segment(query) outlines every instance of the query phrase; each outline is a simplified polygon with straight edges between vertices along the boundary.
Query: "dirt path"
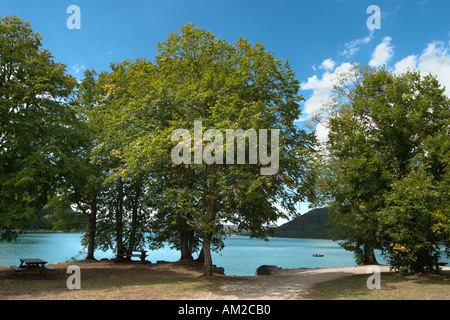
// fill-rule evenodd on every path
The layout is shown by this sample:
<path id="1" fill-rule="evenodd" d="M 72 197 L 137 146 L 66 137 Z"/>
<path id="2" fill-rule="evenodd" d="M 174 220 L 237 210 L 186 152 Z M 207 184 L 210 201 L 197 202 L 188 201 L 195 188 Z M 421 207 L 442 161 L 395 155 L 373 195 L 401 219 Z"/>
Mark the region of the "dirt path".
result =
<path id="1" fill-rule="evenodd" d="M 274 300 L 301 299 L 302 295 L 319 283 L 357 274 L 373 274 L 367 272 L 367 266 L 360 267 L 340 268 L 308 269 L 285 269 L 279 270 L 275 275 L 264 276 L 238 277 L 243 281 L 224 286 L 219 291 L 202 296 L 200 299 L 215 300 L 229 299 L 230 300 Z M 381 272 L 388 272 L 390 267 L 380 266 Z"/>

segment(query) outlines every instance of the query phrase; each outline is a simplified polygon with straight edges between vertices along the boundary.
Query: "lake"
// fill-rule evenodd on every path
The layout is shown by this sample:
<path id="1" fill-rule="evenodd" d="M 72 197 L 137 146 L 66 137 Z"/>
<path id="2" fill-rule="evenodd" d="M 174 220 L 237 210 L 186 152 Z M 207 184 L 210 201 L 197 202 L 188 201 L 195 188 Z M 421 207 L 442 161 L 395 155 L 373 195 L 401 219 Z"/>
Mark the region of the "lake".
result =
<path id="1" fill-rule="evenodd" d="M 231 236 L 224 239 L 225 247 L 220 253 L 213 253 L 213 264 L 225 268 L 225 275 L 254 275 L 257 268 L 262 265 L 276 265 L 283 268 L 304 268 L 350 267 L 356 266 L 352 253 L 345 250 L 332 240 L 269 238 L 269 242 L 259 239 L 251 239 L 245 236 Z M 51 263 L 83 259 L 86 255 L 80 243 L 82 233 L 28 233 L 19 236 L 18 242 L 12 243 L 0 243 L 0 266 L 19 265 L 19 258 L 41 258 Z M 180 252 L 166 248 L 150 251 L 147 260 L 154 262 L 159 260 L 176 261 L 180 258 Z M 116 257 L 112 251 L 105 252 L 95 251 L 95 259 Z M 322 253 L 325 257 L 313 257 L 313 253 Z M 385 263 L 379 253 L 377 257 L 379 263 Z M 442 257 L 442 261 L 448 261 Z"/>

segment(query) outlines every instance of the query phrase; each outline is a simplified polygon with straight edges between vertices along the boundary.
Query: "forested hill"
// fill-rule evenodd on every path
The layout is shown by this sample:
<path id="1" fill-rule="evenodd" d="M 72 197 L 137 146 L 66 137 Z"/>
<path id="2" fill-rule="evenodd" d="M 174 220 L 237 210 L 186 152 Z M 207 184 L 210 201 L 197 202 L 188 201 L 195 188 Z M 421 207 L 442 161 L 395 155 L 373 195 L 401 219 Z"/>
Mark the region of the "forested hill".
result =
<path id="1" fill-rule="evenodd" d="M 275 230 L 274 237 L 291 238 L 301 238 L 324 239 L 332 239 L 331 233 L 330 233 L 334 226 L 330 224 L 328 220 L 329 214 L 325 208 L 321 208 L 319 209 L 314 209 L 291 221 L 282 225 Z"/>

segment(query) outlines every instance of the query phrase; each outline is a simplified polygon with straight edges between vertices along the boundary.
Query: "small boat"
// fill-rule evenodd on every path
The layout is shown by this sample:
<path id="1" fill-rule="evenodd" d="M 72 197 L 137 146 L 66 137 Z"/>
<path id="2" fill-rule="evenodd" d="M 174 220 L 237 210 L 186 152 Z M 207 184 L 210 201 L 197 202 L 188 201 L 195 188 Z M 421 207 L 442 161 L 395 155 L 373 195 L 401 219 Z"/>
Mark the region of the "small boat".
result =
<path id="1" fill-rule="evenodd" d="M 313 253 L 313 257 L 323 257 L 324 255 L 319 253 L 315 253 L 314 255 Z"/>

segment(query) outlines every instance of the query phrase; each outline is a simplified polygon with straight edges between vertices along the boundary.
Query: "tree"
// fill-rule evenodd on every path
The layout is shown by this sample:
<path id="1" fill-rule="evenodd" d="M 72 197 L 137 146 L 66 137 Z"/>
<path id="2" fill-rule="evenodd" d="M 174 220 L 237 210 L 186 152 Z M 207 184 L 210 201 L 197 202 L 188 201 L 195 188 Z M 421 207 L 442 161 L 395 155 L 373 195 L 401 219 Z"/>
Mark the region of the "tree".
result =
<path id="1" fill-rule="evenodd" d="M 383 170 L 383 162 L 380 151 L 374 147 L 374 131 L 371 125 L 371 117 L 370 104 L 360 101 L 369 95 L 360 92 L 365 89 L 369 76 L 375 73 L 382 84 L 386 81 L 387 73 L 382 70 L 378 73 L 374 71 L 355 66 L 353 72 L 343 75 L 340 84 L 336 88 L 334 100 L 327 109 L 331 116 L 328 121 L 330 131 L 326 145 L 326 153 L 321 159 L 321 172 L 322 176 L 318 181 L 324 181 L 321 186 L 322 194 L 330 203 L 330 208 L 333 212 L 335 222 L 346 235 L 346 240 L 340 243 L 344 248 L 354 252 L 356 261 L 361 264 L 377 264 L 373 250 L 378 247 L 377 231 L 378 226 L 377 218 L 374 213 L 382 204 L 384 191 L 388 186 L 389 181 Z M 349 82 L 354 87 L 348 87 Z"/>
<path id="2" fill-rule="evenodd" d="M 282 213 L 275 207 L 278 202 L 290 213 L 294 213 L 294 204 L 304 199 L 306 194 L 306 161 L 314 138 L 293 124 L 300 114 L 299 102 L 303 99 L 298 93 L 300 86 L 288 64 L 277 59 L 260 44 L 253 45 L 240 38 L 233 46 L 222 39 L 214 37 L 211 33 L 189 24 L 180 28 L 180 33 L 172 33 L 165 42 L 158 44 L 159 53 L 155 60 L 155 74 L 144 107 L 140 110 L 145 120 L 151 114 L 155 126 L 150 136 L 154 138 L 151 144 L 145 142 L 138 148 L 133 144 L 133 153 L 128 154 L 130 162 L 137 162 L 133 159 L 135 154 L 157 155 L 144 162 L 155 164 L 169 172 L 177 171 L 177 184 L 169 191 L 177 197 L 173 200 L 177 205 L 179 212 L 189 225 L 201 233 L 206 275 L 212 275 L 211 238 L 221 231 L 221 225 L 227 221 L 236 224 L 241 228 L 252 232 L 256 236 L 265 237 L 273 224 Z M 210 142 L 219 142 L 230 129 L 257 132 L 263 129 L 279 129 L 280 146 L 278 171 L 270 175 L 261 175 L 262 161 L 253 164 L 248 161 L 237 163 L 238 148 L 234 142 L 229 145 L 219 143 L 213 148 Z M 189 154 L 185 163 L 175 164 L 171 157 L 172 150 L 179 141 L 172 142 L 172 134 L 178 129 L 184 129 L 189 146 L 184 150 L 189 151 L 194 146 L 196 121 L 201 121 L 200 133 L 204 138 L 209 129 L 215 129 L 214 135 L 196 145 L 203 150 L 203 161 L 192 161 L 194 154 Z M 220 154 L 224 155 L 232 149 L 234 153 L 233 161 L 220 161 Z M 249 159 L 251 141 L 249 137 L 245 141 L 245 159 Z M 216 160 L 207 162 L 204 155 Z M 255 145 L 262 148 L 262 143 L 260 139 Z M 270 151 L 275 154 L 273 146 Z"/>
<path id="3" fill-rule="evenodd" d="M 23 229 L 24 224 L 43 208 L 49 195 L 54 192 L 55 187 L 60 180 L 60 170 L 64 165 L 61 160 L 64 154 L 71 150 L 76 133 L 73 129 L 77 122 L 71 103 L 76 85 L 76 80 L 66 73 L 65 65 L 55 62 L 49 51 L 42 48 L 40 35 L 33 32 L 28 22 L 24 22 L 15 16 L 7 16 L 0 19 L 0 209 L 0 229 L 4 231 L 1 239 L 12 240 L 18 234 L 13 231 Z"/>
<path id="4" fill-rule="evenodd" d="M 103 205 L 105 188 L 106 168 L 99 163 L 92 161 L 99 134 L 100 129 L 90 122 L 90 114 L 95 104 L 98 93 L 96 72 L 92 70 L 85 70 L 85 77 L 79 86 L 74 103 L 74 108 L 78 121 L 76 132 L 77 143 L 73 145 L 73 149 L 64 154 L 62 159 L 64 166 L 61 170 L 62 181 L 58 186 L 57 191 L 50 200 L 46 207 L 54 209 L 53 217 L 57 219 L 54 228 L 68 228 L 86 232 L 84 242 L 87 248 L 87 260 L 94 259 L 95 243 L 97 223 L 97 215 Z"/>
<path id="5" fill-rule="evenodd" d="M 294 204 L 304 200 L 309 189 L 306 165 L 313 141 L 313 137 L 297 127 L 294 122 L 300 115 L 300 102 L 303 98 L 298 93 L 300 86 L 287 62 L 277 59 L 260 44 L 251 45 L 247 40 L 240 39 L 232 45 L 206 31 L 189 24 L 180 28 L 180 33 L 171 33 L 165 42 L 158 44 L 159 53 L 153 63 L 142 59 L 112 65 L 112 72 L 103 76 L 103 87 L 108 99 L 96 108 L 96 116 L 109 136 L 110 153 L 120 156 L 121 169 L 130 175 L 141 174 L 147 178 L 145 186 L 146 190 L 161 190 L 158 194 L 150 192 L 151 210 L 159 214 L 153 216 L 165 225 L 177 229 L 181 239 L 184 232 L 194 232 L 201 239 L 206 275 L 212 275 L 211 244 L 215 236 L 222 234 L 222 223 L 231 222 L 259 237 L 265 237 L 281 214 L 276 205 L 284 207 L 289 214 L 295 212 Z M 263 148 L 263 143 L 246 138 L 243 145 L 232 144 L 215 147 L 208 142 L 219 141 L 230 129 L 259 133 L 259 130 L 274 129 L 279 130 L 279 158 L 275 159 L 276 149 L 275 136 L 267 135 L 268 145 L 267 156 L 277 161 L 278 170 L 269 175 L 261 175 L 261 169 L 270 171 L 264 159 L 254 163 L 247 161 L 251 155 L 249 147 Z M 196 146 L 201 148 L 203 159 L 194 163 L 192 154 L 185 156 L 190 160 L 185 163 L 173 163 L 172 151 L 180 141 L 172 141 L 172 134 L 178 129 L 184 129 L 189 146 L 184 149 L 190 153 L 194 139 L 193 128 L 201 122 L 198 133 L 205 139 Z M 219 157 L 226 154 L 228 149 L 234 153 L 231 163 L 221 162 Z M 237 152 L 245 152 L 245 163 L 237 163 Z M 205 137 L 206 129 L 215 129 L 215 136 Z M 205 161 L 205 155 L 210 158 L 218 161 Z M 157 185 L 164 185 L 163 190 Z"/>
<path id="6" fill-rule="evenodd" d="M 97 78 L 86 72 L 82 87 L 85 85 L 87 90 L 81 95 L 86 121 L 96 130 L 89 164 L 101 167 L 101 185 L 103 189 L 101 196 L 101 204 L 97 220 L 98 242 L 95 246 L 104 250 L 115 248 L 118 254 L 135 250 L 143 246 L 146 241 L 144 235 L 148 230 L 148 215 L 152 212 L 148 209 L 147 180 L 153 178 L 144 171 L 130 171 L 128 162 L 124 157 L 124 149 L 135 136 L 134 132 L 140 128 L 133 125 L 133 117 L 127 118 L 125 106 L 132 106 L 136 101 L 138 92 L 134 90 L 137 86 L 132 84 L 134 79 L 141 80 L 145 78 L 145 69 L 139 69 L 140 75 L 131 74 L 128 69 L 129 61 L 118 64 L 112 64 L 112 73 L 103 72 Z M 144 63 L 139 65 L 145 67 Z"/>
<path id="7" fill-rule="evenodd" d="M 384 242 L 383 249 L 389 258 L 391 265 L 406 272 L 414 273 L 423 272 L 439 272 L 437 264 L 440 257 L 440 245 L 444 243 L 448 256 L 450 240 L 450 190 L 449 169 L 450 150 L 449 131 L 450 127 L 449 108 L 449 100 L 443 97 L 435 78 L 429 77 L 423 80 L 423 89 L 435 93 L 434 97 L 442 97 L 441 101 L 430 102 L 426 117 L 429 126 L 426 134 L 419 134 L 415 136 L 415 140 L 420 140 L 420 148 L 408 164 L 409 172 L 393 183 L 392 188 L 386 196 L 386 207 L 379 211 L 379 219 Z"/>
<path id="8" fill-rule="evenodd" d="M 422 238 L 417 237 L 413 246 L 424 247 L 422 251 L 415 251 L 410 248 L 405 249 L 421 255 L 425 252 L 429 255 L 434 255 L 432 248 L 444 234 L 436 232 L 436 223 L 445 223 L 446 218 L 432 219 L 431 215 L 446 211 L 445 207 L 437 204 L 443 202 L 446 192 L 439 194 L 435 193 L 435 186 L 437 182 L 443 190 L 449 186 L 440 183 L 448 167 L 444 160 L 448 154 L 448 143 L 444 137 L 448 134 L 448 100 L 435 77 L 429 76 L 423 77 L 417 72 L 410 72 L 400 75 L 394 75 L 382 67 L 378 69 L 356 66 L 349 75 L 344 76 L 336 89 L 336 94 L 329 110 L 331 115 L 328 121 L 330 130 L 326 147 L 325 184 L 323 184 L 326 196 L 332 199 L 331 205 L 336 215 L 336 222 L 344 226 L 347 239 L 343 244 L 345 248 L 354 251 L 358 262 L 369 264 L 376 263 L 373 252 L 377 248 L 393 254 L 392 244 L 386 244 L 387 238 L 400 243 L 400 230 L 411 230 L 406 214 L 413 218 L 412 223 L 417 224 L 426 220 L 431 221 L 416 229 Z M 414 206 L 405 204 L 416 197 L 421 206 L 428 206 L 428 209 L 417 212 Z M 431 181 L 415 174 L 423 170 L 427 171 Z M 428 265 L 433 259 L 422 259 L 420 263 Z M 405 183 L 412 183 L 417 189 L 406 188 Z M 407 190 L 412 191 L 407 198 L 403 193 Z M 431 192 L 426 196 L 421 193 L 425 190 Z M 404 206 L 398 206 L 402 199 Z"/>

